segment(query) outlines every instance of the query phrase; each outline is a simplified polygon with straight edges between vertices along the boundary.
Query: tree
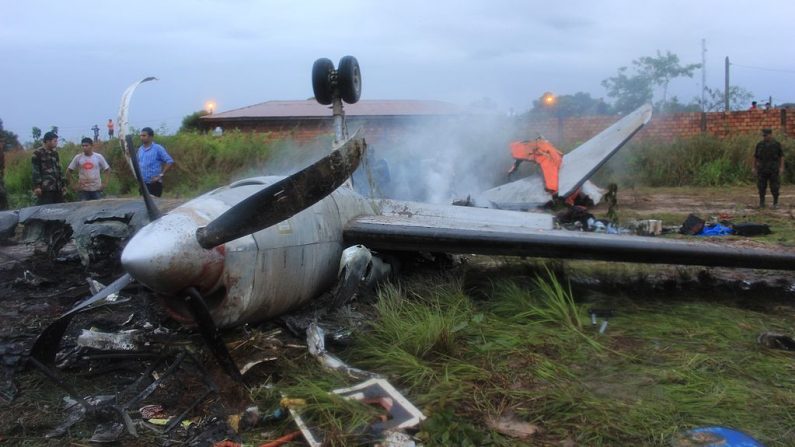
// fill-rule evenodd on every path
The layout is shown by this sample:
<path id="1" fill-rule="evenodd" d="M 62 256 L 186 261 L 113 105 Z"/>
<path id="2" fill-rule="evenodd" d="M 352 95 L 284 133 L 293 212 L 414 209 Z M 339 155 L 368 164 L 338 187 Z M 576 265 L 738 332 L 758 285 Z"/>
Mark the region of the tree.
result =
<path id="1" fill-rule="evenodd" d="M 209 115 L 209 112 L 205 110 L 200 110 L 184 117 L 180 128 L 178 132 L 202 131 L 203 130 L 200 119 L 202 116 Z"/>
<path id="2" fill-rule="evenodd" d="M 667 92 L 670 81 L 675 78 L 684 76 L 692 78 L 695 70 L 701 67 L 701 64 L 691 64 L 684 66 L 680 65 L 678 56 L 668 51 L 663 56 L 658 49 L 656 57 L 643 57 L 633 62 L 638 68 L 640 73 L 651 81 L 655 85 L 663 88 L 662 104 L 667 103 Z"/>
<path id="3" fill-rule="evenodd" d="M 0 119 L 0 148 L 3 152 L 13 150 L 21 146 L 20 145 L 17 135 L 13 132 L 4 130 L 3 125 L 2 119 Z"/>
<path id="4" fill-rule="evenodd" d="M 692 77 L 695 70 L 701 67 L 700 63 L 681 66 L 678 56 L 668 51 L 664 54 L 657 50 L 657 57 L 642 57 L 633 61 L 634 73 L 628 74 L 628 67 L 620 67 L 616 76 L 603 80 L 602 84 L 607 90 L 608 97 L 615 98 L 614 108 L 619 112 L 629 112 L 647 102 L 653 101 L 655 87 L 662 88 L 662 99 L 656 104 L 658 108 L 665 109 L 668 101 L 667 94 L 670 81 L 681 76 Z"/>
<path id="5" fill-rule="evenodd" d="M 750 91 L 738 86 L 730 86 L 729 91 L 729 102 L 730 110 L 743 110 L 754 96 Z M 725 99 L 723 90 L 719 89 L 713 89 L 706 87 L 706 102 L 704 106 L 704 111 L 725 111 Z M 700 99 L 696 98 L 694 101 L 700 102 Z"/>
<path id="6" fill-rule="evenodd" d="M 562 95 L 555 97 L 553 95 L 553 104 L 548 104 L 545 98 L 547 94 L 543 95 L 538 99 L 533 101 L 533 107 L 528 113 L 533 116 L 557 116 L 564 117 L 579 116 L 602 115 L 610 113 L 610 106 L 601 98 L 596 99 L 591 97 L 590 93 L 578 92 L 571 95 Z"/>
<path id="7" fill-rule="evenodd" d="M 34 143 L 39 141 L 41 139 L 42 133 L 41 129 L 35 126 L 32 129 L 32 137 L 34 141 Z"/>

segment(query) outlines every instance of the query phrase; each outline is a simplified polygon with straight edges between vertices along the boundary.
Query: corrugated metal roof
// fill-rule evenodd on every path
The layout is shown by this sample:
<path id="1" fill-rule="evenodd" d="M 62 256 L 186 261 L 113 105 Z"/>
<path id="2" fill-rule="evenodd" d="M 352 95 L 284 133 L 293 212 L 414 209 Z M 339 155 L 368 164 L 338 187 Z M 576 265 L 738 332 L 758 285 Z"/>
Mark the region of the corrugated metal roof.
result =
<path id="1" fill-rule="evenodd" d="M 347 117 L 364 116 L 418 116 L 441 115 L 457 115 L 473 113 L 472 109 L 441 101 L 421 100 L 362 100 L 354 104 L 344 104 L 345 112 Z M 241 108 L 202 117 L 205 120 L 268 119 L 299 118 L 328 118 L 332 117 L 331 106 L 322 106 L 313 99 L 307 100 L 293 100 L 269 101 Z"/>

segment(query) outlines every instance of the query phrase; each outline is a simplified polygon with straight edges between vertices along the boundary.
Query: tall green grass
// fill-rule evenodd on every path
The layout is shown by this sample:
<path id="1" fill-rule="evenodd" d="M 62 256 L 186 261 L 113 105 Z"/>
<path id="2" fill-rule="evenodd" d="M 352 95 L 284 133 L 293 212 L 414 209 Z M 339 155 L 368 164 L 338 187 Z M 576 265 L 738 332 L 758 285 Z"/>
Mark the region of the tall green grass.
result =
<path id="1" fill-rule="evenodd" d="M 724 186 L 745 184 L 754 182 L 755 178 L 752 171 L 754 148 L 761 138 L 755 133 L 737 134 L 722 138 L 710 135 L 701 135 L 664 142 L 648 140 L 630 142 L 627 147 L 619 151 L 600 171 L 597 176 L 597 182 L 616 182 L 623 186 Z M 786 182 L 795 182 L 795 139 L 779 133 L 776 138 L 781 142 L 785 152 L 785 174 L 782 180 Z"/>
<path id="2" fill-rule="evenodd" d="M 792 313 L 764 314 L 716 302 L 713 296 L 680 300 L 597 295 L 577 297 L 561 278 L 542 269 L 540 275 L 508 274 L 481 267 L 460 272 L 410 278 L 381 289 L 369 326 L 341 356 L 351 365 L 383 374 L 428 416 L 418 435 L 427 446 L 504 446 L 527 445 L 558 446 L 567 441 L 576 445 L 599 446 L 635 445 L 667 447 L 678 432 L 701 425 L 724 425 L 746 430 L 770 446 L 793 446 L 791 430 L 795 415 L 790 409 L 795 401 L 792 355 L 759 347 L 754 337 L 764 330 L 792 333 Z M 330 373 L 334 383 L 326 383 L 317 368 L 308 374 L 322 385 L 311 388 L 302 379 L 292 384 L 277 384 L 271 393 L 284 391 L 305 397 L 315 405 L 307 408 L 307 415 L 332 432 L 334 440 L 355 441 L 340 434 L 361 424 L 362 419 L 337 404 L 321 396 L 346 378 Z M 541 432 L 524 441 L 490 430 L 488 420 L 507 414 L 541 428 Z M 584 306 L 620 308 L 604 335 L 585 320 Z M 307 375 L 307 364 L 302 363 L 296 372 Z M 292 378 L 289 368 L 281 373 Z"/>
<path id="3" fill-rule="evenodd" d="M 267 134 L 233 131 L 229 131 L 220 136 L 190 132 L 185 132 L 174 135 L 155 135 L 155 141 L 164 146 L 176 162 L 176 168 L 165 178 L 165 195 L 173 197 L 190 197 L 225 184 L 242 175 L 262 175 L 265 171 L 264 167 L 275 153 L 291 151 L 294 147 L 290 139 L 274 141 Z M 32 151 L 14 151 L 6 154 L 5 184 L 9 194 L 11 207 L 28 206 L 35 201 L 31 191 L 31 163 Z M 106 196 L 137 194 L 137 185 L 124 157 L 118 139 L 98 143 L 94 151 L 102 154 L 111 166 L 112 173 Z M 81 150 L 79 144 L 67 143 L 58 148 L 64 171 L 74 155 Z M 135 132 L 134 144 L 136 148 L 141 144 Z M 296 150 L 312 150 L 310 145 Z"/>

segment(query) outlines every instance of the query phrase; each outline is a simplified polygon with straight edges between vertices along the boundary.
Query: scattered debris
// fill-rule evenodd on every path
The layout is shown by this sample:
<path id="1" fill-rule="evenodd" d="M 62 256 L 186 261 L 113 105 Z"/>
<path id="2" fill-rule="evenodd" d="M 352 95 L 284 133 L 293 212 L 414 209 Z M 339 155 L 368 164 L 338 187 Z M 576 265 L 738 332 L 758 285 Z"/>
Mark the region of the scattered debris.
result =
<path id="1" fill-rule="evenodd" d="M 705 221 L 694 214 L 690 213 L 687 217 L 680 228 L 680 233 L 686 235 L 695 235 L 699 233 L 704 229 Z"/>
<path id="2" fill-rule="evenodd" d="M 734 233 L 740 236 L 750 236 L 767 235 L 772 233 L 772 232 L 767 224 L 747 223 L 741 223 L 733 225 Z"/>
<path id="3" fill-rule="evenodd" d="M 683 434 L 678 435 L 672 444 L 675 447 L 764 447 L 763 445 L 745 433 L 732 429 L 724 427 L 714 426 L 716 427 L 703 427 L 693 429 Z"/>
<path id="4" fill-rule="evenodd" d="M 604 334 L 607 328 L 608 324 L 608 319 L 613 317 L 615 314 L 612 309 L 599 309 L 593 308 L 589 310 L 589 314 L 591 318 L 591 322 L 592 326 L 596 326 L 598 322 L 597 323 L 597 318 L 603 318 L 598 331 L 600 335 Z"/>
<path id="5" fill-rule="evenodd" d="M 376 403 L 384 407 L 388 414 L 388 419 L 371 425 L 370 429 L 373 433 L 380 434 L 390 430 L 410 428 L 417 426 L 425 417 L 422 412 L 413 405 L 388 382 L 383 379 L 373 378 L 348 388 L 337 389 L 332 392 L 343 397 L 368 403 Z"/>
<path id="6" fill-rule="evenodd" d="M 44 284 L 50 284 L 53 282 L 51 280 L 35 274 L 29 270 L 25 270 L 22 277 L 15 280 L 15 284 L 26 284 L 33 287 L 38 287 Z"/>
<path id="7" fill-rule="evenodd" d="M 130 330 L 114 333 L 109 333 L 92 330 L 83 329 L 77 340 L 77 346 L 81 347 L 90 348 L 102 351 L 138 351 L 142 349 L 144 344 L 143 338 L 140 331 L 136 330 Z"/>
<path id="8" fill-rule="evenodd" d="M 540 427 L 534 424 L 519 420 L 511 411 L 497 418 L 493 417 L 489 418 L 486 422 L 488 427 L 500 433 L 513 438 L 524 439 L 528 439 L 541 431 Z"/>
<path id="9" fill-rule="evenodd" d="M 795 339 L 787 335 L 770 332 L 764 332 L 757 337 L 757 342 L 762 345 L 772 349 L 777 349 L 791 351 L 795 351 Z"/>
<path id="10" fill-rule="evenodd" d="M 637 222 L 636 233 L 643 236 L 657 236 L 662 234 L 663 230 L 662 220 L 648 219 L 646 220 L 642 220 Z"/>
<path id="11" fill-rule="evenodd" d="M 116 442 L 120 437 L 124 431 L 124 424 L 116 422 L 113 423 L 101 424 L 97 426 L 94 433 L 90 439 L 90 442 L 101 443 L 109 443 Z"/>
<path id="12" fill-rule="evenodd" d="M 351 367 L 346 364 L 339 358 L 329 353 L 325 349 L 325 332 L 317 323 L 312 322 L 307 330 L 307 346 L 310 354 L 319 359 L 322 365 L 330 369 L 340 371 L 352 377 L 358 379 L 367 378 L 376 378 L 381 376 L 377 374 Z"/>

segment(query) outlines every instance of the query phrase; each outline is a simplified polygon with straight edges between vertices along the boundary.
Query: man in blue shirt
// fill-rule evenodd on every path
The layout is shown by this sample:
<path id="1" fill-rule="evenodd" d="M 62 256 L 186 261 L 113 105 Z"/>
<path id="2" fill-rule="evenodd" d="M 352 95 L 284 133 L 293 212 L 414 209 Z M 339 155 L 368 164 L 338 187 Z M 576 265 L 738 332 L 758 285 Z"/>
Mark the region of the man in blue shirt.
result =
<path id="1" fill-rule="evenodd" d="M 162 181 L 164 176 L 174 165 L 174 161 L 167 152 L 164 147 L 158 144 L 153 141 L 154 132 L 150 127 L 146 127 L 141 130 L 140 136 L 142 144 L 139 148 L 137 152 L 138 161 L 143 179 L 150 194 L 160 198 L 163 191 L 163 185 Z"/>

